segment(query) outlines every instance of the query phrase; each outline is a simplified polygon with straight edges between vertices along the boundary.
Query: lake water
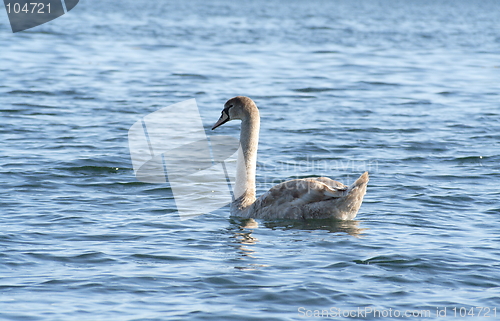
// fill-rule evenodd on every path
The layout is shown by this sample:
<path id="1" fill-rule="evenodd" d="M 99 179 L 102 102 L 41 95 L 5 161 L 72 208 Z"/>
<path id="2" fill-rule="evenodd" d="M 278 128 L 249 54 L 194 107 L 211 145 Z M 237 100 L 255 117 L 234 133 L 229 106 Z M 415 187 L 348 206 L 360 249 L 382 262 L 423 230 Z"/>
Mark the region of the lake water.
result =
<path id="1" fill-rule="evenodd" d="M 86 0 L 61 18 L 21 33 L 12 34 L 5 11 L 0 10 L 0 182 L 0 320 L 240 320 L 377 319 L 401 316 L 409 311 L 417 319 L 457 319 L 480 320 L 500 314 L 500 23 L 500 1 L 162 1 Z M 289 178 L 325 175 L 348 184 L 367 169 L 371 176 L 365 200 L 354 222 L 244 222 L 230 217 L 228 206 L 187 220 L 179 220 L 169 184 L 141 183 L 134 176 L 126 135 L 134 122 L 161 108 L 196 97 L 206 133 L 238 137 L 239 126 L 234 122 L 210 132 L 227 98 L 243 94 L 256 100 L 262 119 L 257 173 L 258 195 L 277 182 Z"/>

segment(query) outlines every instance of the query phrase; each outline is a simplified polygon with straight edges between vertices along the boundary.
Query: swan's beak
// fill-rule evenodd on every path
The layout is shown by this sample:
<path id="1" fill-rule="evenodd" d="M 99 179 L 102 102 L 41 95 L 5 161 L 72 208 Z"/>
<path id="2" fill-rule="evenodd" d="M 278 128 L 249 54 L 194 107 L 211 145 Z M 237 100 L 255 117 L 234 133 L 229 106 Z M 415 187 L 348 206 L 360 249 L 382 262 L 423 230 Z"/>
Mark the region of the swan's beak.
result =
<path id="1" fill-rule="evenodd" d="M 212 130 L 213 130 L 222 125 L 230 120 L 230 119 L 228 115 L 225 111 L 222 111 L 221 117 L 219 119 L 214 125 L 212 128 Z"/>

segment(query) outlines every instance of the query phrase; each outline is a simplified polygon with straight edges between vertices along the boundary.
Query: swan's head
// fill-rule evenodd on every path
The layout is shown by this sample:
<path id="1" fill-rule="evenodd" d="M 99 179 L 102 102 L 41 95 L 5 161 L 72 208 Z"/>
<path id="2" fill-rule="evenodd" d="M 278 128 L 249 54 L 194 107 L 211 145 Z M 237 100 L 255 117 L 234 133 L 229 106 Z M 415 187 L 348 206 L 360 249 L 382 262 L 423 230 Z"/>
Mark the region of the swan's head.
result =
<path id="1" fill-rule="evenodd" d="M 243 96 L 238 96 L 228 100 L 225 104 L 219 119 L 215 124 L 212 129 L 213 130 L 218 127 L 231 120 L 239 119 L 244 120 L 249 117 L 255 115 L 258 117 L 258 109 L 256 105 L 253 100 L 247 97 Z"/>

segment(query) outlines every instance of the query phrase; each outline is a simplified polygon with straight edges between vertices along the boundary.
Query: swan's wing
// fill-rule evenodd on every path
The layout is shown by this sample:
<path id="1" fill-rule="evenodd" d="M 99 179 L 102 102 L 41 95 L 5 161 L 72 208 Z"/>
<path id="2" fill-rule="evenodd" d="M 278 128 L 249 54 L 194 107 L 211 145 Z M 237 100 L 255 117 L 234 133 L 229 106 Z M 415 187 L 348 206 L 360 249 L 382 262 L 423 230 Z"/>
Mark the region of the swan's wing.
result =
<path id="1" fill-rule="evenodd" d="M 257 200 L 260 207 L 275 206 L 275 207 L 283 204 L 287 204 L 287 206 L 293 206 L 315 202 L 318 202 L 329 199 L 343 197 L 347 194 L 348 187 L 338 182 L 323 177 L 321 178 L 317 178 L 297 179 L 284 182 L 277 185 L 272 188 Z M 322 181 L 324 181 L 330 184 L 327 184 Z"/>
<path id="2" fill-rule="evenodd" d="M 249 217 L 271 219 L 276 219 L 285 218 L 289 219 L 318 218 L 326 218 L 333 217 L 344 220 L 348 219 L 352 219 L 356 216 L 364 196 L 369 178 L 366 171 L 352 184 L 348 186 L 325 177 L 300 179 L 293 180 L 282 183 L 275 186 L 256 200 L 249 209 Z"/>
<path id="3" fill-rule="evenodd" d="M 331 179 L 327 177 L 319 177 L 315 178 L 312 178 L 327 185 L 328 186 L 333 188 L 336 189 L 344 190 L 348 188 L 349 187 L 337 181 Z"/>

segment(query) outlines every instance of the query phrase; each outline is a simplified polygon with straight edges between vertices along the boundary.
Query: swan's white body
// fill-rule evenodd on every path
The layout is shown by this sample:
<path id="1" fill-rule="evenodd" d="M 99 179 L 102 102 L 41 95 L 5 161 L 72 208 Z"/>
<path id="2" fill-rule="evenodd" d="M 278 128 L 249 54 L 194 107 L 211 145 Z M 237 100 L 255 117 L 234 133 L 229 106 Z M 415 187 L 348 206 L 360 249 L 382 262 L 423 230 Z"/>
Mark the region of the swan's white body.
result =
<path id="1" fill-rule="evenodd" d="M 240 147 L 237 164 L 236 182 L 234 191 L 235 199 L 231 205 L 231 215 L 247 218 L 276 219 L 316 219 L 333 218 L 341 220 L 351 220 L 355 218 L 363 200 L 369 178 L 367 172 L 361 175 L 350 187 L 325 177 L 298 179 L 280 183 L 258 198 L 255 195 L 255 177 L 260 121 L 259 112 L 254 102 L 248 97 L 239 96 L 228 100 L 220 118 L 212 130 L 230 120 L 241 119 Z"/>

